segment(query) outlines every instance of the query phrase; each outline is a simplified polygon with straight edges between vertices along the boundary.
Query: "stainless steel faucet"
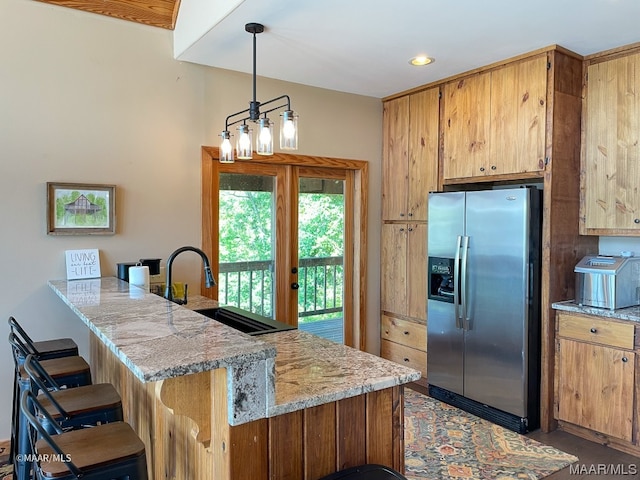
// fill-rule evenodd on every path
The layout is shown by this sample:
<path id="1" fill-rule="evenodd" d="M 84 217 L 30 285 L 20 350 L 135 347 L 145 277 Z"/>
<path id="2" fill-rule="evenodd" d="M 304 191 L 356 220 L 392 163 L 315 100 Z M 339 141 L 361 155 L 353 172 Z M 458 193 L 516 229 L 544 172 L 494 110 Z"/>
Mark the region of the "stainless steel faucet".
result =
<path id="1" fill-rule="evenodd" d="M 201 249 L 190 246 L 185 246 L 177 249 L 170 255 L 166 263 L 166 285 L 164 298 L 181 305 L 187 304 L 187 285 L 185 285 L 184 296 L 182 299 L 174 299 L 172 289 L 172 265 L 175 258 L 181 253 L 187 251 L 191 251 L 200 255 L 203 261 L 205 277 L 205 287 L 210 288 L 216 285 L 216 283 L 211 271 L 209 259 Z"/>

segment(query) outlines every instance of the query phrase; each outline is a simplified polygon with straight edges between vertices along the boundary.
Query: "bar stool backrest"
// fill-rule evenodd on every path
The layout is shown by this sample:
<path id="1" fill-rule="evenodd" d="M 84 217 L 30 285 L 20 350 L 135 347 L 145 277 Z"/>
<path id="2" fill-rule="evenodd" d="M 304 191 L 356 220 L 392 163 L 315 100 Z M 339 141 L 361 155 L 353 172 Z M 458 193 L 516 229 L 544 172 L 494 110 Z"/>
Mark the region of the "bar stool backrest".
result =
<path id="1" fill-rule="evenodd" d="M 24 347 L 27 352 L 37 355 L 39 353 L 35 346 L 34 342 L 31 338 L 13 316 L 9 316 L 8 322 L 11 331 L 14 335 L 19 336 L 21 343 Z"/>
<path id="2" fill-rule="evenodd" d="M 29 349 L 19 336 L 18 336 L 13 331 L 9 333 L 8 340 L 11 345 L 15 363 L 17 368 L 22 365 L 27 356 L 30 354 Z"/>
<path id="3" fill-rule="evenodd" d="M 66 420 L 70 417 L 69 413 L 63 408 L 50 392 L 51 390 L 58 391 L 61 389 L 54 379 L 47 373 L 33 354 L 29 354 L 26 358 L 24 365 L 25 370 L 36 387 L 34 390 L 37 393 L 39 389 Z M 51 385 L 51 389 L 47 387 Z"/>
<path id="4" fill-rule="evenodd" d="M 10 328 L 10 332 L 14 334 L 20 341 L 27 353 L 31 353 L 37 356 L 39 360 L 51 359 L 69 356 L 79 356 L 78 345 L 70 338 L 60 338 L 41 341 L 34 341 L 21 326 L 13 316 L 10 316 L 8 322 Z"/>

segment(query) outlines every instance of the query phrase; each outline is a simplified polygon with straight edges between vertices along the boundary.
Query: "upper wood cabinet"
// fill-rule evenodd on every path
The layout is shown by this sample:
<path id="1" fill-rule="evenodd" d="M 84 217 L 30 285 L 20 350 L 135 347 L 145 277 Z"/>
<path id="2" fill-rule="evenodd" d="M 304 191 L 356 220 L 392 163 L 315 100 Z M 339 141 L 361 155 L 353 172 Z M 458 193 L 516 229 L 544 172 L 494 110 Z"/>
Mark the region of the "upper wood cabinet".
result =
<path id="1" fill-rule="evenodd" d="M 640 231 L 640 192 L 638 188 L 640 181 L 640 53 L 636 47 L 635 53 L 589 64 L 587 68 L 585 105 L 583 109 L 585 130 L 582 163 L 581 192 L 581 233 L 599 235 L 638 235 Z"/>
<path id="2" fill-rule="evenodd" d="M 437 190 L 438 139 L 439 131 L 439 88 L 431 88 L 421 92 L 387 101 L 384 105 L 382 211 L 382 220 L 425 221 L 427 217 L 427 192 Z"/>
<path id="3" fill-rule="evenodd" d="M 474 74 L 445 84 L 443 99 L 443 180 L 450 180 L 501 175 L 512 175 L 543 171 L 545 167 L 545 149 L 548 59 L 545 53 L 530 58 L 511 63 L 486 72 Z"/>
<path id="4" fill-rule="evenodd" d="M 444 98 L 443 107 L 444 111 L 443 140 L 444 157 L 443 166 L 443 179 L 475 177 L 488 174 L 490 158 L 489 146 L 490 132 L 490 91 L 491 77 L 490 73 L 484 73 L 467 77 L 444 85 Z"/>

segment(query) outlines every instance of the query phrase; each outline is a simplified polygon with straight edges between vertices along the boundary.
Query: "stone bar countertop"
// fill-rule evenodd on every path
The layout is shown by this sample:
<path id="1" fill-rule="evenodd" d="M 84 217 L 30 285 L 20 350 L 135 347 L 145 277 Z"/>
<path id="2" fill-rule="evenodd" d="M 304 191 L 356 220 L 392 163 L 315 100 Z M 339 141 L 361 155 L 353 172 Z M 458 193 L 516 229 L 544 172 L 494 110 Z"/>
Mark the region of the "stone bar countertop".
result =
<path id="1" fill-rule="evenodd" d="M 629 321 L 640 322 L 640 306 L 634 306 L 612 310 L 603 308 L 585 306 L 578 304 L 573 300 L 558 302 L 552 304 L 553 309 L 560 310 L 584 314 Z"/>
<path id="2" fill-rule="evenodd" d="M 300 330 L 290 330 L 285 332 L 265 334 L 259 337 L 276 348 L 275 403 L 269 411 L 269 416 L 275 416 L 374 391 L 418 380 L 421 376 L 421 372 L 350 347 L 342 345 Z"/>
<path id="3" fill-rule="evenodd" d="M 133 373 L 141 382 L 151 382 L 221 368 L 228 368 L 228 398 L 230 407 L 229 424 L 236 425 L 261 418 L 274 416 L 418 380 L 421 375 L 418 371 L 299 330 L 250 336 L 190 310 L 218 306 L 216 301 L 196 295 L 190 296 L 187 306 L 181 306 L 154 294 L 149 294 L 114 277 L 104 277 L 99 279 L 49 281 L 49 286 L 89 328 Z M 235 402 L 237 397 L 250 398 L 248 402 Z"/>

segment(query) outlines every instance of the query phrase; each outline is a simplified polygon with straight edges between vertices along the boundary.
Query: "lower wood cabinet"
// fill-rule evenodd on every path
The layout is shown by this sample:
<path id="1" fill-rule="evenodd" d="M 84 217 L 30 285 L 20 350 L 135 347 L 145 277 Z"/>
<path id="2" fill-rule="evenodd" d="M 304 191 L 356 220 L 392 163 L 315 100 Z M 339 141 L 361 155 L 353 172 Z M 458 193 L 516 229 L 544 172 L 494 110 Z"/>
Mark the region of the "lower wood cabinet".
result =
<path id="1" fill-rule="evenodd" d="M 557 319 L 555 398 L 555 415 L 558 420 L 590 430 L 600 437 L 603 435 L 628 442 L 628 446 L 637 445 L 638 439 L 634 437 L 634 423 L 638 421 L 636 417 L 636 401 L 634 396 L 637 370 L 636 366 L 635 323 L 613 320 L 595 316 L 558 312 Z M 617 446 L 625 446 L 619 442 Z"/>
<path id="2" fill-rule="evenodd" d="M 408 366 L 417 370 L 421 371 L 423 379 L 426 381 L 426 324 L 411 320 L 398 318 L 383 314 L 381 326 L 381 356 L 389 360 Z"/>

